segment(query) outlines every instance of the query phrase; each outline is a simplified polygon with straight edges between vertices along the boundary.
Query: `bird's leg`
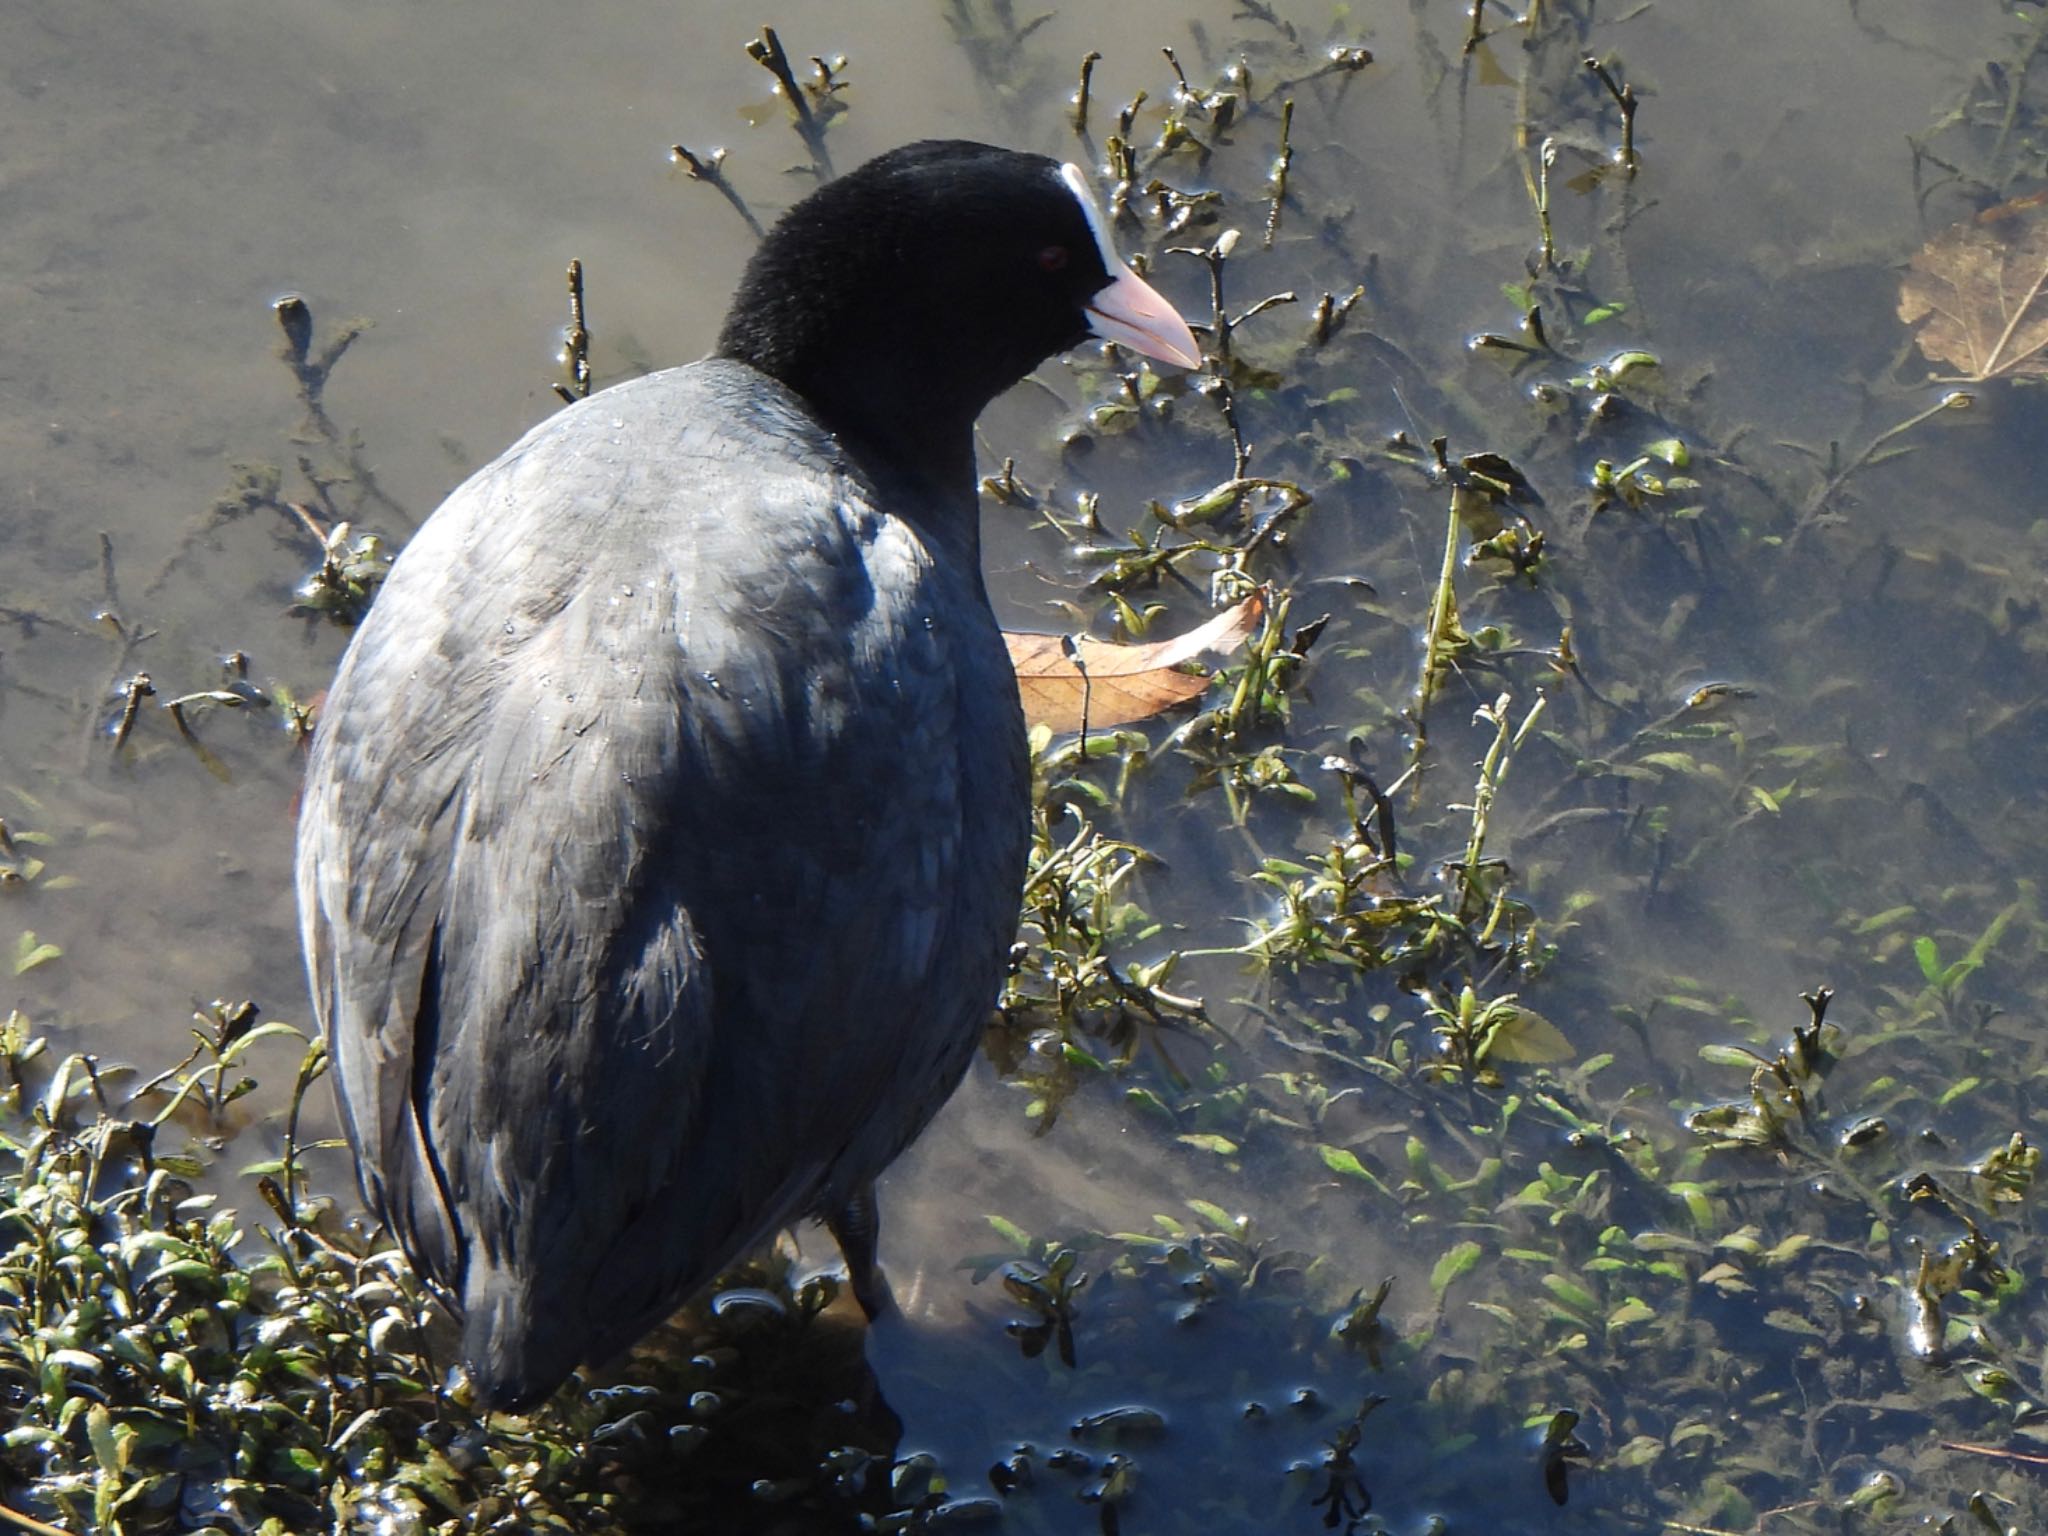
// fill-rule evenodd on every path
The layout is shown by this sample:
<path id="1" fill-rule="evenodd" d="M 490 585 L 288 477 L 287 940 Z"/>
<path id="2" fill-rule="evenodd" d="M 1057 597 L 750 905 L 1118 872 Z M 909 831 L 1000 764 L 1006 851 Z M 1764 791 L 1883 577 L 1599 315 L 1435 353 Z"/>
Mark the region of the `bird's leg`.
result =
<path id="1" fill-rule="evenodd" d="M 854 1193 L 839 1210 L 825 1221 L 846 1260 L 850 1285 L 858 1301 L 871 1321 L 894 1306 L 890 1289 L 876 1262 L 879 1233 L 879 1209 L 874 1186 L 870 1181 Z"/>

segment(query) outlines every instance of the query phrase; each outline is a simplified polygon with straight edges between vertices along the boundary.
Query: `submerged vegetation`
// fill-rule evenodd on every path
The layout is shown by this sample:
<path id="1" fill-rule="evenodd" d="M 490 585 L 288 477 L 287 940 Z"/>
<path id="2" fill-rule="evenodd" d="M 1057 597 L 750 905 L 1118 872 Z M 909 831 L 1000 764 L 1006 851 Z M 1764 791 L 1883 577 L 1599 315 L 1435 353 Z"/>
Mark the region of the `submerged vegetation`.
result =
<path id="1" fill-rule="evenodd" d="M 1034 844 L 1017 945 L 986 1053 L 1043 1149 L 1087 1116 L 1119 1137 L 1087 1177 L 1176 1193 L 1133 1230 L 1030 1226 L 990 1210 L 988 1251 L 950 1256 L 976 1328 L 940 1389 L 973 1398 L 990 1431 L 978 1466 L 911 1454 L 836 1283 L 770 1253 L 603 1380 L 578 1381 L 530 1418 L 478 1420 L 448 1377 L 440 1318 L 348 1188 L 318 1186 L 299 1112 L 324 1071 L 318 1044 L 246 1002 L 201 1008 L 184 1061 L 146 1080 L 37 1007 L 36 976 L 68 959 L 25 921 L 10 953 L 21 996 L 0 1041 L 0 1528 L 127 1531 L 916 1530 L 999 1520 L 1017 1530 L 1523 1529 L 1562 1504 L 1604 1529 L 1732 1532 L 2038 1529 L 2048 1334 L 2033 1106 L 2048 1060 L 2040 1020 L 2043 634 L 2033 530 L 1961 550 L 1931 514 L 1894 512 L 1964 476 L 1946 432 L 1964 395 L 1925 380 L 1902 329 L 1861 365 L 1862 416 L 1819 450 L 1739 420 L 1715 356 L 1673 354 L 1642 316 L 1687 279 L 1650 273 L 1632 241 L 1659 182 L 1657 98 L 1575 0 L 1414 21 L 1430 90 L 1511 82 L 1517 130 L 1480 184 L 1520 199 L 1512 237 L 1493 206 L 1415 190 L 1352 147 L 1380 71 L 1366 38 L 1245 3 L 1233 34 L 1166 51 L 1145 94 L 1110 100 L 1089 54 L 1075 76 L 1006 5 L 953 0 L 953 38 L 1019 137 L 1060 92 L 1076 156 L 1104 173 L 1125 249 L 1174 292 L 1205 295 L 1207 369 L 1180 379 L 1107 349 L 1066 364 L 1060 419 L 985 465 L 984 516 L 1056 573 L 1055 625 L 1122 641 L 1156 638 L 1262 592 L 1252 631 L 1193 704 L 1157 719 L 1035 734 Z M 236 522 L 274 515 L 315 566 L 297 598 L 310 626 L 359 615 L 412 520 L 378 488 L 359 439 L 330 418 L 326 386 L 361 326 L 318 345 L 308 307 L 277 306 L 303 419 L 296 472 L 247 463 L 146 597 Z M 115 702 L 93 711 L 93 748 L 147 772 L 173 746 L 230 771 L 214 711 L 267 717 L 304 737 L 324 675 L 310 652 L 258 688 L 245 658 L 176 697 L 144 673 L 108 545 L 101 565 Z M 2048 10 L 2018 7 L 2014 58 L 1993 60 L 1913 150 L 1927 202 L 1958 216 L 2023 192 L 2048 93 L 2034 77 Z M 877 65 L 796 57 L 768 28 L 750 46 L 821 177 Z M 4 787 L 0 895 L 61 901 L 86 816 Z M 705 208 L 760 225 L 718 153 L 674 147 Z M 565 397 L 592 386 L 593 346 L 577 267 Z"/>

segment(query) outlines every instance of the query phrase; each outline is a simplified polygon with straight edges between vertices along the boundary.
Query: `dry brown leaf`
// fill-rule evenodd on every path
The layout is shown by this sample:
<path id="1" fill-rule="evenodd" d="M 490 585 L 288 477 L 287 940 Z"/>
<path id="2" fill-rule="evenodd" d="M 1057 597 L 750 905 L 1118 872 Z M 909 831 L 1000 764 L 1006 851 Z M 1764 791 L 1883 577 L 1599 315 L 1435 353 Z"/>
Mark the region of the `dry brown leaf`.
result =
<path id="1" fill-rule="evenodd" d="M 1255 593 L 1195 629 L 1177 637 L 1143 644 L 1121 644 L 1079 636 L 1075 641 L 1082 668 L 1066 653 L 1064 636 L 1004 632 L 1027 720 L 1061 732 L 1080 727 L 1084 709 L 1090 726 L 1110 726 L 1150 717 L 1198 695 L 1208 686 L 1208 676 L 1182 669 L 1204 651 L 1232 651 L 1250 634 L 1265 610 L 1262 595 Z"/>
<path id="2" fill-rule="evenodd" d="M 2000 376 L 2048 376 L 2048 219 L 2032 211 L 2021 217 L 2019 205 L 2004 205 L 1941 233 L 1914 256 L 1902 281 L 1898 312 L 1903 323 L 1918 327 L 1917 344 L 1931 363 L 1953 366 L 1967 379 L 1981 381 Z"/>

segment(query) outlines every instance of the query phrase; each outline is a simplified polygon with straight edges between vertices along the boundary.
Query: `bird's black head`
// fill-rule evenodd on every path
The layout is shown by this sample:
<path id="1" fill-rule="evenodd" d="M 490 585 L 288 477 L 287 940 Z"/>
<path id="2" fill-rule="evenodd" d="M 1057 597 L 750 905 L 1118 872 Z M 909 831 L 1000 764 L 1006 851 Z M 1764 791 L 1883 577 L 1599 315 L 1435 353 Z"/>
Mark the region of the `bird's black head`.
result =
<path id="1" fill-rule="evenodd" d="M 749 265 L 719 339 L 718 354 L 750 363 L 801 393 L 825 423 L 889 469 L 947 481 L 971 471 L 971 423 L 989 401 L 1048 357 L 1095 332 L 1186 367 L 1199 364 L 1199 353 L 1179 316 L 1120 262 L 1080 173 L 1044 157 L 963 141 L 927 141 L 892 151 L 806 196 L 773 227 Z"/>

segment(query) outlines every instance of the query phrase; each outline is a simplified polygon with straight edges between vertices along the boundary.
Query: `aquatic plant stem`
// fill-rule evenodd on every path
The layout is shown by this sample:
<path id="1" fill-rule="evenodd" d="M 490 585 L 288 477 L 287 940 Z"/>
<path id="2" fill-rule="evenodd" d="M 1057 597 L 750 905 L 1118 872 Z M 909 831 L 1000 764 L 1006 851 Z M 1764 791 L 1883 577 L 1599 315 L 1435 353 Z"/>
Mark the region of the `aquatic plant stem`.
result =
<path id="1" fill-rule="evenodd" d="M 1524 164 L 1525 184 L 1538 217 L 1540 236 L 1540 270 L 1551 271 L 1556 267 L 1556 250 L 1550 203 L 1550 174 L 1558 153 L 1555 137 L 1546 137 L 1539 148 L 1537 169 L 1533 177 Z"/>
<path id="2" fill-rule="evenodd" d="M 1638 169 L 1639 164 L 1634 145 L 1634 120 L 1639 101 L 1632 85 L 1621 84 L 1609 69 L 1596 57 L 1589 56 L 1584 59 L 1584 66 L 1594 74 L 1618 106 L 1622 117 L 1622 140 L 1616 159 L 1623 171 L 1632 177 Z"/>
<path id="3" fill-rule="evenodd" d="M 823 123 L 812 110 L 802 87 L 795 78 L 786 52 L 774 28 L 764 26 L 758 39 L 747 43 L 745 51 L 775 78 L 780 91 L 792 110 L 795 130 L 813 159 L 815 174 L 820 182 L 830 180 L 835 174 L 826 145 Z"/>
<path id="4" fill-rule="evenodd" d="M 0 1504 L 0 1521 L 22 1530 L 34 1533 L 38 1536 L 74 1536 L 74 1533 L 57 1526 L 47 1524 Z"/>
<path id="5" fill-rule="evenodd" d="M 1964 391 L 1951 391 L 1934 405 L 1879 433 L 1847 463 L 1830 474 L 1802 512 L 1787 542 L 1789 546 L 1797 543 L 1825 513 L 1830 504 L 1849 480 L 1874 464 L 1889 443 L 1945 411 L 1970 408 L 1976 397 Z"/>
<path id="6" fill-rule="evenodd" d="M 1427 736 L 1426 715 L 1436 696 L 1441 673 L 1447 667 L 1442 655 L 1448 648 L 1451 632 L 1457 622 L 1455 587 L 1456 562 L 1462 535 L 1462 523 L 1454 500 L 1447 514 L 1447 531 L 1440 571 L 1425 631 L 1423 667 L 1417 689 L 1414 716 L 1416 745 L 1411 760 L 1418 761 L 1426 745 Z"/>
<path id="7" fill-rule="evenodd" d="M 1093 69 L 1102 57 L 1101 52 L 1092 50 L 1083 57 L 1080 65 L 1078 89 L 1073 100 L 1073 125 L 1077 134 L 1085 141 L 1088 135 L 1088 120 L 1091 96 Z"/>
<path id="8" fill-rule="evenodd" d="M 2018 60 L 2004 72 L 2007 82 L 2004 107 L 1997 135 L 1987 160 L 1990 165 L 2002 165 L 2013 134 L 2016 130 L 2025 95 L 2024 88 L 2034 61 L 2048 43 L 2048 13 L 2042 13 Z"/>
<path id="9" fill-rule="evenodd" d="M 570 322 L 564 333 L 563 361 L 570 375 L 570 382 L 555 381 L 553 385 L 554 392 L 568 405 L 591 394 L 592 376 L 589 358 L 590 337 L 586 315 L 583 266 L 580 259 L 572 258 L 567 265 L 566 278 L 570 310 Z"/>
<path id="10" fill-rule="evenodd" d="M 1471 828 L 1462 862 L 1463 886 L 1470 894 L 1476 872 L 1483 857 L 1492 807 L 1514 756 L 1547 706 L 1547 697 L 1541 690 L 1519 728 L 1512 729 L 1509 715 L 1510 695 L 1503 692 L 1492 705 L 1481 709 L 1479 717 L 1495 724 L 1495 737 L 1481 765 L 1471 807 Z M 1497 928 L 1503 905 L 1497 898 L 1479 942 L 1483 945 Z"/>
<path id="11" fill-rule="evenodd" d="M 765 229 L 738 191 L 722 171 L 724 150 L 715 150 L 708 156 L 700 157 L 683 144 L 678 143 L 671 146 L 671 157 L 683 166 L 690 179 L 703 182 L 718 191 L 741 217 L 757 240 L 765 237 Z"/>
<path id="12" fill-rule="evenodd" d="M 1271 249 L 1279 232 L 1288 185 L 1288 177 L 1294 155 L 1291 133 L 1295 104 L 1291 97 L 1283 102 L 1278 149 L 1268 181 L 1269 207 L 1263 242 L 1264 248 Z"/>

